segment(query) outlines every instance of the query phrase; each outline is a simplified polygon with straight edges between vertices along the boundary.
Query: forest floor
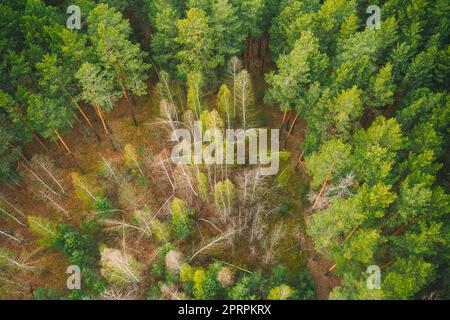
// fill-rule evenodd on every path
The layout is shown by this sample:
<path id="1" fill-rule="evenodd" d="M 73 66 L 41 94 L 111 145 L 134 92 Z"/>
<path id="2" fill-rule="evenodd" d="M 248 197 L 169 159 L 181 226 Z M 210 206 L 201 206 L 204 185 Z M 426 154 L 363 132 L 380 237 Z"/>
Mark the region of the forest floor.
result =
<path id="1" fill-rule="evenodd" d="M 292 273 L 304 268 L 308 268 L 316 284 L 316 294 L 318 299 L 327 299 L 329 293 L 333 287 L 339 284 L 339 280 L 331 275 L 325 275 L 332 262 L 324 260 L 321 256 L 314 252 L 313 247 L 305 232 L 305 222 L 308 210 L 299 198 L 299 187 L 304 194 L 308 179 L 301 164 L 294 170 L 301 154 L 300 145 L 305 127 L 305 122 L 299 119 L 287 144 L 287 150 L 291 153 L 290 162 L 290 177 L 289 186 L 292 190 L 293 204 L 289 216 L 283 218 L 290 228 L 299 228 L 300 233 L 289 232 L 289 234 L 300 234 L 300 237 L 286 237 L 277 250 L 280 254 L 279 261 L 284 263 Z M 149 148 L 157 152 L 162 149 L 162 131 L 154 125 L 159 106 L 158 98 L 153 86 L 149 95 L 136 99 L 137 103 L 135 110 L 139 126 L 134 126 L 125 105 L 125 101 L 121 100 L 116 108 L 106 116 L 120 144 L 130 143 L 137 148 L 142 147 Z M 80 115 L 76 127 L 69 133 L 64 135 L 64 139 L 86 174 L 97 171 L 102 156 L 108 159 L 119 159 L 123 157 L 122 152 L 113 150 L 106 138 L 99 144 L 83 123 L 83 119 Z M 64 264 L 59 262 L 64 258 L 62 253 L 46 251 L 36 253 L 43 267 L 38 275 L 29 271 L 23 278 L 23 283 L 29 283 L 32 289 L 48 285 L 60 287 L 65 283 L 66 276 Z M 61 214 L 49 209 L 45 202 L 32 196 L 29 189 L 0 185 L 3 194 L 25 214 L 45 216 L 57 221 L 61 221 Z M 24 156 L 29 159 L 35 154 L 44 154 L 51 158 L 63 172 L 64 179 L 70 180 L 70 173 L 78 170 L 73 160 L 69 157 L 61 144 L 47 142 L 48 151 L 38 144 L 29 142 L 24 148 Z M 232 250 L 220 250 L 220 246 L 208 253 L 208 258 L 248 268 L 256 267 L 251 260 L 250 247 L 244 242 Z M 267 127 L 278 128 L 284 115 L 278 108 L 260 103 L 268 120 Z M 69 215 L 69 224 L 77 225 L 85 217 L 70 213 L 79 213 L 78 203 L 69 199 L 66 204 Z M 26 241 L 20 245 L 8 242 L 9 248 L 31 252 L 36 249 L 32 242 Z M 263 90 L 264 82 L 261 78 L 255 82 L 256 91 Z M 96 130 L 101 133 L 100 121 L 93 120 Z M 92 110 L 84 107 L 91 119 L 95 119 Z M 204 226 L 198 229 L 207 236 L 209 231 Z M 282 149 L 286 136 L 286 132 L 280 136 Z M 10 292 L 11 297 L 20 298 L 16 293 Z M 150 256 L 156 249 L 150 250 L 145 248 Z M 21 298 L 29 299 L 32 295 L 26 295 Z M 26 239 L 29 235 L 22 235 L 18 234 Z M 12 229 L 12 225 L 6 227 Z"/>

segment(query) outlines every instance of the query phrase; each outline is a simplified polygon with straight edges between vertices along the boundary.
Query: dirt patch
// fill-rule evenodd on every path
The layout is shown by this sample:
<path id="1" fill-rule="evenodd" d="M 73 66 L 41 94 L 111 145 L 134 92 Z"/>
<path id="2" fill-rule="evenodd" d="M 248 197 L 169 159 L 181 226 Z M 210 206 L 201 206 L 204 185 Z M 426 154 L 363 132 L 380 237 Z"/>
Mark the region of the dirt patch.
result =
<path id="1" fill-rule="evenodd" d="M 341 283 L 340 279 L 331 274 L 327 274 L 327 272 L 334 263 L 330 261 L 328 261 L 317 255 L 309 258 L 308 261 L 308 268 L 311 275 L 315 283 L 316 287 L 316 295 L 317 299 L 322 300 L 327 300 L 330 293 L 333 288 L 340 285 Z"/>

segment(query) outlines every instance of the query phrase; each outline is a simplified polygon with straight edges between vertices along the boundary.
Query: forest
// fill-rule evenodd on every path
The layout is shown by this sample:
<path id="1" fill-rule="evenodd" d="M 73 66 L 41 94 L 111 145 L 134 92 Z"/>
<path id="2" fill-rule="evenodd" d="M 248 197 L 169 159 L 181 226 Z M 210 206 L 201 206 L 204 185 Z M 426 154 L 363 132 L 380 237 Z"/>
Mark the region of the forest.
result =
<path id="1" fill-rule="evenodd" d="M 0 300 L 226 300 L 450 300 L 449 147 L 450 3 L 445 0 L 3 0 L 0 4 Z M 202 134 L 209 130 L 222 133 L 229 129 L 279 130 L 279 151 L 271 147 L 258 157 L 280 159 L 277 174 L 264 175 L 262 162 L 247 161 L 232 163 L 177 163 L 173 161 L 174 131 L 182 129 L 193 134 L 198 124 Z M 235 148 L 235 142 L 211 140 L 217 149 Z M 212 146 L 202 141 L 195 146 L 206 152 Z M 244 146 L 252 141 L 245 135 Z"/>

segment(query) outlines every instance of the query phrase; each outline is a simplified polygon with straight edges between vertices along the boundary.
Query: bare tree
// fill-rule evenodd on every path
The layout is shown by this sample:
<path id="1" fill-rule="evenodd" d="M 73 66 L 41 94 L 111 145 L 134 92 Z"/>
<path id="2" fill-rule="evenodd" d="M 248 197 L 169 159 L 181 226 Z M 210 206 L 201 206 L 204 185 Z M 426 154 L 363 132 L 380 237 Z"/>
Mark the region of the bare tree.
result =
<path id="1" fill-rule="evenodd" d="M 22 226 L 26 227 L 26 224 L 22 222 L 12 214 L 8 212 L 6 208 L 4 208 L 0 207 L 0 213 L 2 213 L 9 217 L 10 218 L 18 224 Z"/>
<path id="2" fill-rule="evenodd" d="M 121 286 L 139 283 L 142 279 L 142 266 L 132 257 L 116 249 L 106 248 L 101 252 L 101 258 L 100 262 L 101 266 L 101 272 L 104 277 L 113 284 Z"/>
<path id="3" fill-rule="evenodd" d="M 233 93 L 233 117 L 236 117 L 237 95 L 237 85 L 236 87 L 237 82 L 236 79 L 238 74 L 241 70 L 242 68 L 242 64 L 239 58 L 235 57 L 231 57 L 228 63 L 228 71 L 230 75 L 232 81 Z"/>
<path id="4" fill-rule="evenodd" d="M 196 185 L 196 175 L 195 168 L 192 166 L 179 163 L 174 170 L 173 173 L 176 185 L 178 186 L 178 193 L 182 189 L 187 190 L 186 193 L 187 197 L 190 198 L 192 194 L 198 197 L 198 194 L 195 187 Z"/>
<path id="5" fill-rule="evenodd" d="M 236 91 L 240 102 L 241 114 L 242 123 L 245 131 L 247 127 L 247 113 L 248 109 L 254 102 L 254 98 L 253 85 L 251 77 L 247 70 L 243 69 L 245 70 L 240 71 L 235 80 L 236 82 Z"/>
<path id="6" fill-rule="evenodd" d="M 351 189 L 355 184 L 356 178 L 353 172 L 349 173 L 335 184 L 324 184 L 323 188 L 319 192 L 311 191 L 309 192 L 308 197 L 309 201 L 314 204 L 311 210 L 322 210 L 328 207 L 333 200 L 347 198 L 355 192 Z"/>
<path id="7" fill-rule="evenodd" d="M 165 259 L 165 263 L 167 270 L 171 272 L 172 274 L 176 275 L 179 273 L 181 264 L 182 264 L 183 257 L 182 253 L 176 250 L 171 250 L 166 254 Z"/>
<path id="8" fill-rule="evenodd" d="M 117 287 L 113 285 L 108 288 L 103 292 L 102 291 L 101 296 L 106 300 L 137 300 L 138 296 L 138 287 L 133 285 L 125 287 L 126 288 L 117 288 Z"/>
<path id="9" fill-rule="evenodd" d="M 35 270 L 35 266 L 38 261 L 30 261 L 31 257 L 37 252 L 35 251 L 30 254 L 22 256 L 18 256 L 13 252 L 5 248 L 0 248 L 0 266 L 4 266 L 8 268 L 9 267 L 18 270 L 27 271 L 31 271 Z"/>
<path id="10" fill-rule="evenodd" d="M 284 224 L 283 223 L 279 223 L 277 224 L 276 224 L 271 233 L 270 237 L 266 238 L 264 242 L 263 243 L 263 248 L 265 253 L 263 258 L 263 262 L 266 264 L 271 264 L 276 258 L 276 253 L 277 255 L 276 248 L 277 246 L 280 242 L 286 235 L 286 228 Z"/>
<path id="11" fill-rule="evenodd" d="M 106 177 L 113 177 L 115 181 L 118 185 L 120 185 L 120 181 L 118 176 L 117 171 L 114 166 L 114 164 L 110 161 L 106 160 L 103 156 L 104 155 L 100 155 L 102 159 L 104 167 L 106 170 Z"/>

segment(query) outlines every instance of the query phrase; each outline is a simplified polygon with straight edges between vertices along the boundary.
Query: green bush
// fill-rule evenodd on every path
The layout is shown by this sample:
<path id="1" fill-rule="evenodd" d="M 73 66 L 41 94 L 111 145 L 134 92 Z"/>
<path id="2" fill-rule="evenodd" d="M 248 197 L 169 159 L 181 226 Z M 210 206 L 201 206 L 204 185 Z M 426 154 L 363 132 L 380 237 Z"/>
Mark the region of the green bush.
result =
<path id="1" fill-rule="evenodd" d="M 192 224 L 191 218 L 192 212 L 186 205 L 184 201 L 178 198 L 174 198 L 171 205 L 172 222 L 173 228 L 173 233 L 177 240 L 185 240 L 189 235 L 191 230 Z"/>
<path id="2" fill-rule="evenodd" d="M 112 205 L 107 197 L 99 197 L 96 199 L 95 208 L 97 213 L 103 213 L 103 212 L 112 210 Z"/>
<path id="3" fill-rule="evenodd" d="M 295 287 L 297 294 L 296 293 L 296 298 L 300 300 L 313 300 L 316 298 L 315 289 L 315 285 L 310 273 L 306 270 L 299 272 L 298 280 L 298 284 Z"/>
<path id="4" fill-rule="evenodd" d="M 47 285 L 45 287 L 36 289 L 33 293 L 33 296 L 38 300 L 59 300 L 62 296 L 58 289 L 54 287 Z"/>

